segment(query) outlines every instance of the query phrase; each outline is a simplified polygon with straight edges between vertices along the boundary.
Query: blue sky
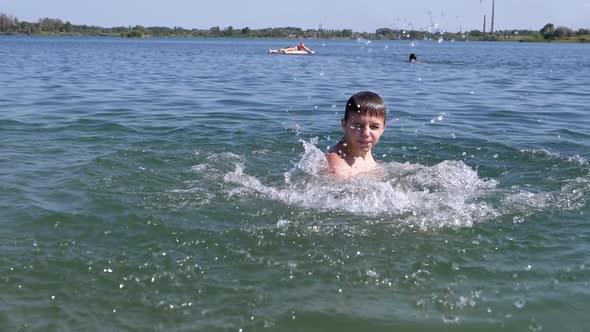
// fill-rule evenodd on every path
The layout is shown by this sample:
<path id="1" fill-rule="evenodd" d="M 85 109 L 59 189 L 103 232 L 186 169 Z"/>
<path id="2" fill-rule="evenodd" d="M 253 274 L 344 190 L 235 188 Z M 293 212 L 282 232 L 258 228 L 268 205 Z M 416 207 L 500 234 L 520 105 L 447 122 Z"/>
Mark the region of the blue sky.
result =
<path id="1" fill-rule="evenodd" d="M 256 28 L 290 26 L 306 28 L 349 29 L 372 32 L 381 27 L 408 29 L 424 29 L 435 28 L 446 31 L 482 29 L 483 15 L 487 14 L 488 30 L 490 25 L 492 0 L 365 0 L 361 1 L 341 0 L 220 0 L 104 0 L 96 1 L 74 0 L 0 0 L 0 12 L 15 16 L 22 21 L 36 21 L 42 17 L 58 18 L 76 24 L 96 25 L 106 27 L 135 25 L 160 26 L 208 29 L 213 26 L 241 28 L 245 27 Z M 495 30 L 510 29 L 529 29 L 538 30 L 547 23 L 574 28 L 590 28 L 590 0 L 496 0 Z"/>

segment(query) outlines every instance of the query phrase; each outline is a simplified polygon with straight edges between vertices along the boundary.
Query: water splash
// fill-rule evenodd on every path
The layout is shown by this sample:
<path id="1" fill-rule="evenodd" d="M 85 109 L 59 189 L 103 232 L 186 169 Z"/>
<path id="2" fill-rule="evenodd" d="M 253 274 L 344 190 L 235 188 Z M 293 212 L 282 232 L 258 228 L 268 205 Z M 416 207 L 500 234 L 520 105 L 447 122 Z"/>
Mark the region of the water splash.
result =
<path id="1" fill-rule="evenodd" d="M 374 172 L 350 179 L 342 180 L 325 173 L 327 165 L 324 153 L 318 149 L 313 142 L 303 142 L 304 152 L 302 157 L 292 170 L 285 173 L 284 183 L 275 186 L 263 184 L 258 178 L 246 174 L 241 165 L 236 165 L 234 170 L 224 175 L 224 182 L 236 185 L 227 192 L 231 196 L 263 195 L 266 199 L 279 201 L 291 206 L 322 211 L 332 211 L 387 220 L 391 222 L 416 225 L 424 229 L 435 227 L 450 226 L 457 227 L 470 226 L 477 222 L 485 220 L 498 214 L 491 205 L 478 199 L 496 186 L 495 181 L 480 179 L 475 171 L 461 161 L 446 161 L 430 167 L 417 164 L 392 162 L 382 164 L 380 168 Z"/>
<path id="2" fill-rule="evenodd" d="M 548 192 L 530 192 L 524 187 L 513 186 L 509 188 L 501 187 L 496 180 L 481 178 L 474 169 L 462 161 L 448 160 L 429 166 L 407 162 L 403 163 L 393 162 L 381 163 L 377 170 L 348 179 L 339 179 L 325 172 L 327 164 L 324 152 L 316 147 L 317 138 L 308 142 L 301 141 L 304 151 L 299 161 L 288 171 L 284 173 L 284 180 L 266 184 L 264 179 L 247 174 L 241 160 L 235 156 L 226 156 L 236 161 L 232 170 L 228 164 L 224 168 L 227 172 L 220 174 L 225 184 L 225 191 L 229 199 L 253 198 L 279 202 L 294 208 L 313 213 L 329 212 L 352 217 L 358 216 L 366 220 L 389 223 L 401 226 L 419 227 L 424 230 L 443 227 L 470 227 L 478 223 L 506 218 L 521 222 L 529 215 L 551 208 L 567 210 L 582 208 L 587 202 L 586 198 L 590 193 L 590 177 L 582 177 L 566 181 L 560 190 Z M 579 162 L 576 158 L 572 163 Z"/>

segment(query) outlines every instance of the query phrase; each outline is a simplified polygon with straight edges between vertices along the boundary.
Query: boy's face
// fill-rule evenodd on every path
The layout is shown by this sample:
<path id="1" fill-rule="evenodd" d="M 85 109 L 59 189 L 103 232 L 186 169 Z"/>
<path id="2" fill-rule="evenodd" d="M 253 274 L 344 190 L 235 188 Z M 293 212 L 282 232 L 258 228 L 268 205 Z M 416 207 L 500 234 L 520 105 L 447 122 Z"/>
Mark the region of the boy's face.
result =
<path id="1" fill-rule="evenodd" d="M 344 131 L 345 142 L 348 144 L 349 149 L 353 152 L 370 152 L 372 148 L 377 144 L 386 126 L 383 118 L 373 117 L 368 114 L 350 113 L 347 120 L 343 119 L 341 120 Z"/>

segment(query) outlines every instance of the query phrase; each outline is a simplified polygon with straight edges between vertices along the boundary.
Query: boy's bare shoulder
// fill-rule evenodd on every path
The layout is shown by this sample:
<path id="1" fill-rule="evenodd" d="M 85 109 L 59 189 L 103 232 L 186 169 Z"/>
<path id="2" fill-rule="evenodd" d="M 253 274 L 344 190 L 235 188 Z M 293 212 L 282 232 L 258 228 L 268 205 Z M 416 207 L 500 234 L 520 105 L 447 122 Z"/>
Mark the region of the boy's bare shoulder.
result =
<path id="1" fill-rule="evenodd" d="M 350 176 L 351 172 L 351 168 L 344 158 L 340 155 L 338 151 L 329 151 L 326 155 L 327 160 L 328 164 L 328 172 L 336 175 L 345 177 Z"/>

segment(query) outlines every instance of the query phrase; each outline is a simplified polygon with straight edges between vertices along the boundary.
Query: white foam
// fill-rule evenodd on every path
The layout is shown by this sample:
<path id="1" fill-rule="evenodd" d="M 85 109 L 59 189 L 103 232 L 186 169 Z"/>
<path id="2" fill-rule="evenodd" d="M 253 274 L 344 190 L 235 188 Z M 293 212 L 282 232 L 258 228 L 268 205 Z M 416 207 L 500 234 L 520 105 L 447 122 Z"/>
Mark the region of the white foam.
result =
<path id="1" fill-rule="evenodd" d="M 379 169 L 374 172 L 347 179 L 339 179 L 325 172 L 327 163 L 324 152 L 316 147 L 317 138 L 307 142 L 301 142 L 304 150 L 300 160 L 284 175 L 284 180 L 272 183 L 265 183 L 255 176 L 248 175 L 244 167 L 244 157 L 225 153 L 209 156 L 206 169 L 196 164 L 192 171 L 203 171 L 216 179 L 223 178 L 225 192 L 231 199 L 253 197 L 260 199 L 280 202 L 289 206 L 313 212 L 334 212 L 339 215 L 355 218 L 365 222 L 386 222 L 394 225 L 416 227 L 427 229 L 443 227 L 469 227 L 475 224 L 507 216 L 512 220 L 523 221 L 522 217 L 551 208 L 566 210 L 584 208 L 590 193 L 590 175 L 563 181 L 559 191 L 533 192 L 527 191 L 527 186 L 499 187 L 497 180 L 480 178 L 477 171 L 462 161 L 447 160 L 431 166 L 409 163 L 388 162 L 380 164 Z M 566 159 L 545 151 L 522 151 L 528 153 L 539 154 L 545 157 Z M 282 229 L 291 222 L 280 219 L 275 226 Z M 571 158 L 570 162 L 585 165 L 579 158 Z"/>
<path id="2" fill-rule="evenodd" d="M 303 142 L 305 150 L 301 159 L 294 168 L 285 174 L 285 183 L 277 186 L 265 185 L 256 178 L 245 173 L 242 166 L 236 165 L 234 171 L 225 174 L 224 181 L 236 185 L 227 192 L 232 196 L 239 195 L 261 194 L 267 199 L 279 201 L 292 206 L 323 211 L 338 211 L 360 216 L 377 217 L 391 222 L 416 224 L 423 228 L 446 226 L 470 226 L 474 223 L 496 215 L 495 210 L 485 202 L 478 201 L 478 197 L 496 187 L 494 181 L 480 179 L 475 171 L 461 161 L 446 161 L 430 167 L 407 163 L 402 164 L 394 162 L 382 164 L 378 172 L 344 180 L 335 178 L 324 172 L 327 165 L 325 155 L 312 143 Z"/>

